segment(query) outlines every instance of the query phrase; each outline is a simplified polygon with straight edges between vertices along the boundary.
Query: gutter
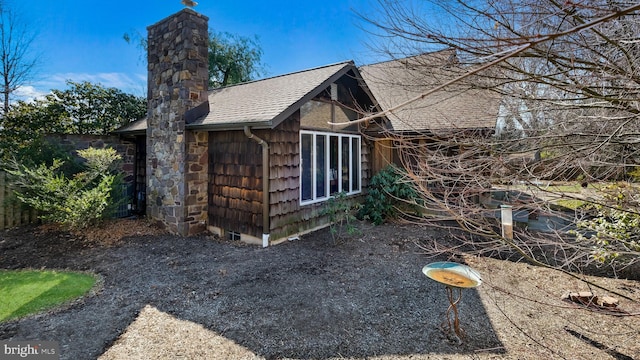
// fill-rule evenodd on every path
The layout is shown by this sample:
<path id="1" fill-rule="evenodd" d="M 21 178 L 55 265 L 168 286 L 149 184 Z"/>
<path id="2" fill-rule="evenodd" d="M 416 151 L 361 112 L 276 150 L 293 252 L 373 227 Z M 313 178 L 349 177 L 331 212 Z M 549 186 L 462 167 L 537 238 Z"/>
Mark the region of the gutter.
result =
<path id="1" fill-rule="evenodd" d="M 262 243 L 263 247 L 267 247 L 269 243 L 270 224 L 269 223 L 269 211 L 270 207 L 269 200 L 269 171 L 270 167 L 269 160 L 269 146 L 267 142 L 253 134 L 249 126 L 244 126 L 244 132 L 247 137 L 255 141 L 262 146 L 262 162 L 263 170 L 262 174 L 263 178 L 263 216 L 262 220 L 263 226 L 263 230 Z"/>
<path id="2" fill-rule="evenodd" d="M 272 121 L 261 121 L 258 120 L 254 121 L 249 121 L 237 123 L 194 123 L 186 124 L 186 129 L 192 130 L 213 131 L 241 130 L 245 127 L 249 127 L 253 129 L 271 129 L 274 127 Z"/>

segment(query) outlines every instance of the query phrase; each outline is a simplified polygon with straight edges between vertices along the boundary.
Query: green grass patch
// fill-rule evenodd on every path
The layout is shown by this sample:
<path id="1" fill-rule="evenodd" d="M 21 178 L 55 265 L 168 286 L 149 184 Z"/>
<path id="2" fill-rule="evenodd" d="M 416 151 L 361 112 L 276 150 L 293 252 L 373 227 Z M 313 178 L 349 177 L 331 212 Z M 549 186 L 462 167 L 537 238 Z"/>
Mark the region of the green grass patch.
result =
<path id="1" fill-rule="evenodd" d="M 529 190 L 539 190 L 548 192 L 559 193 L 582 193 L 583 189 L 580 183 L 567 183 L 563 184 L 551 184 L 553 185 L 541 184 L 537 186 L 525 184 L 513 185 L 509 186 L 509 189 L 514 190 L 528 191 Z M 591 183 L 588 187 L 594 188 Z"/>
<path id="2" fill-rule="evenodd" d="M 554 204 L 568 209 L 575 210 L 586 204 L 586 202 L 582 200 L 574 199 L 560 199 L 552 202 Z"/>
<path id="3" fill-rule="evenodd" d="M 558 185 L 552 185 L 545 189 L 546 190 L 551 192 L 564 193 L 581 193 L 582 189 L 581 185 L 578 183 L 574 183 L 576 184 Z"/>
<path id="4" fill-rule="evenodd" d="M 0 322 L 21 317 L 49 309 L 84 295 L 94 286 L 97 280 L 94 276 L 83 273 L 51 271 L 21 270 L 16 271 L 8 270 L 0 270 Z"/>

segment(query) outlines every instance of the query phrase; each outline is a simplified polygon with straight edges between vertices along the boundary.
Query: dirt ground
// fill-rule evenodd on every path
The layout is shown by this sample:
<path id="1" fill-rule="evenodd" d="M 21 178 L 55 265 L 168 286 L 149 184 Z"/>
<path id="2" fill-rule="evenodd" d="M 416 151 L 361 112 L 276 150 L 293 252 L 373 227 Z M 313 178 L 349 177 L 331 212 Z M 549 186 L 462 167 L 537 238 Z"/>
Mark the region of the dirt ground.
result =
<path id="1" fill-rule="evenodd" d="M 327 229 L 303 236 L 300 240 L 265 248 L 221 241 L 209 236 L 182 238 L 171 236 L 140 220 L 120 220 L 105 228 L 74 235 L 51 227 L 24 227 L 0 232 L 0 269 L 41 268 L 90 271 L 101 276 L 100 286 L 87 297 L 49 312 L 0 324 L 0 340 L 59 341 L 62 359 L 373 359 L 640 359 L 640 281 L 592 277 L 588 279 L 617 292 L 619 304 L 615 311 L 590 308 L 560 299 L 566 292 L 591 290 L 586 284 L 560 273 L 522 263 L 480 257 L 430 258 L 415 244 L 448 238 L 446 231 L 412 225 L 389 224 L 375 227 L 361 223 L 361 234 L 335 245 Z M 461 326 L 465 335 L 461 342 L 446 332 L 445 315 L 449 304 L 444 287 L 421 274 L 423 265 L 438 260 L 465 262 L 480 272 L 484 283 L 476 289 L 464 289 L 458 306 Z M 608 295 L 602 289 L 592 289 L 599 296 Z"/>

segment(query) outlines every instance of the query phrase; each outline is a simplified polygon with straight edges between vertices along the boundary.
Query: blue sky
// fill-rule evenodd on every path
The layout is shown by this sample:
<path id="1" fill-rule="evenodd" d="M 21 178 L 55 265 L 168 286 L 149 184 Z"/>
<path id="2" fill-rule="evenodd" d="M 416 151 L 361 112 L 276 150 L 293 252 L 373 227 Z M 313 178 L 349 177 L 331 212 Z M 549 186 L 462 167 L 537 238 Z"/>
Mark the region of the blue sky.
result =
<path id="1" fill-rule="evenodd" d="M 146 62 L 141 49 L 123 40 L 124 33 L 139 33 L 146 37 L 146 27 L 184 8 L 179 0 L 84 0 L 34 0 L 28 1 L 4 0 L 10 8 L 19 12 L 28 25 L 37 33 L 33 48 L 41 57 L 42 61 L 32 82 L 22 90 L 27 96 L 65 88 L 65 80 L 96 82 L 141 96 L 145 95 L 146 79 Z M 195 10 L 209 17 L 209 28 L 215 31 L 222 31 L 249 37 L 257 36 L 263 50 L 263 62 L 266 66 L 267 77 L 347 60 L 355 60 L 359 65 L 380 60 L 367 47 L 367 41 L 371 39 L 361 28 L 363 24 L 352 10 L 367 13 L 375 0 L 267 1 L 200 0 Z"/>

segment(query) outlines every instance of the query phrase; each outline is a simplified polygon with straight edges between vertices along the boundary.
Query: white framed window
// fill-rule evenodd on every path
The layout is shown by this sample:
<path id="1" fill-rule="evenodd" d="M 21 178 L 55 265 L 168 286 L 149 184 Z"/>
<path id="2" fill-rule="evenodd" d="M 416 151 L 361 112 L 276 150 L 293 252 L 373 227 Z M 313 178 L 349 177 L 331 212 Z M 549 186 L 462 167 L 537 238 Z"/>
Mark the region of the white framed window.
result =
<path id="1" fill-rule="evenodd" d="M 301 130 L 300 135 L 300 201 L 301 205 L 323 201 L 329 199 L 331 195 L 342 192 L 353 194 L 361 192 L 361 136 L 355 135 Z"/>

